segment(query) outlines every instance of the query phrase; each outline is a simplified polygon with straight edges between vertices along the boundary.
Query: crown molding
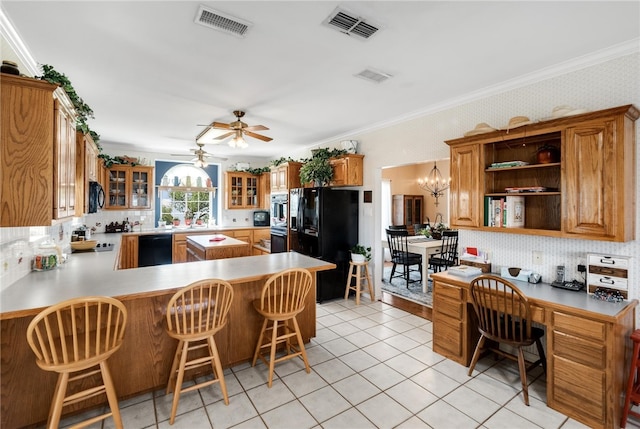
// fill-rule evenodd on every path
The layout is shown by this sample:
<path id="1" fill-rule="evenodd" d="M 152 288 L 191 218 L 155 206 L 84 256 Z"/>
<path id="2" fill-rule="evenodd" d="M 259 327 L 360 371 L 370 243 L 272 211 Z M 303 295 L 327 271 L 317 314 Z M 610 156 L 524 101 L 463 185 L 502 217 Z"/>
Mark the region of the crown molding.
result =
<path id="1" fill-rule="evenodd" d="M 471 92 L 459 97 L 450 99 L 404 115 L 343 134 L 314 143 L 312 146 L 327 144 L 344 139 L 354 138 L 358 135 L 382 129 L 421 117 L 433 114 L 478 100 L 499 94 L 576 71 L 629 55 L 640 53 L 640 37 L 625 42 L 553 65 L 506 81 Z"/>
<path id="2" fill-rule="evenodd" d="M 3 8 L 0 7 L 0 33 L 15 53 L 21 63 L 27 70 L 27 74 L 34 76 L 40 74 L 40 72 L 37 61 L 33 57 L 16 30 Z"/>

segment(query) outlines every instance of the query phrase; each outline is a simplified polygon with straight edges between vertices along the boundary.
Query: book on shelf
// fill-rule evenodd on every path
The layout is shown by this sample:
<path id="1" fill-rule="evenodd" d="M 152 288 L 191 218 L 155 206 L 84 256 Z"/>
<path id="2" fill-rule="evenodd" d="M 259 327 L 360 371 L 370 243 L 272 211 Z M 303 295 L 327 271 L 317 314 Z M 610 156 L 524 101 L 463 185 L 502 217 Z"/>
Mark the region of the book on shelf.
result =
<path id="1" fill-rule="evenodd" d="M 549 189 L 548 188 L 540 186 L 533 186 L 529 187 L 505 187 L 505 192 L 510 193 L 536 192 L 545 192 Z"/>
<path id="2" fill-rule="evenodd" d="M 525 224 L 525 196 L 494 197 L 485 196 L 484 203 L 484 226 L 495 227 L 523 228 Z"/>
<path id="3" fill-rule="evenodd" d="M 505 168 L 521 166 L 529 165 L 530 164 L 528 162 L 520 161 L 515 160 L 517 161 L 496 162 L 492 163 L 489 168 L 493 169 L 496 168 Z"/>

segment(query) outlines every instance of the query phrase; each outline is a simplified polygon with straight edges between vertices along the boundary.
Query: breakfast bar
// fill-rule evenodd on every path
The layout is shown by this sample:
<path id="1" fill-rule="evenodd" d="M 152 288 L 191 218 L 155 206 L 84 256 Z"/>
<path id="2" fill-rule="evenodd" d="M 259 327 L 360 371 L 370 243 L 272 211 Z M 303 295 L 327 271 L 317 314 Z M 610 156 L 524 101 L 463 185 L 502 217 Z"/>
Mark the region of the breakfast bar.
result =
<path id="1" fill-rule="evenodd" d="M 207 278 L 219 278 L 230 282 L 234 289 L 234 296 L 226 327 L 215 336 L 223 366 L 228 367 L 252 359 L 262 320 L 252 307 L 252 301 L 259 298 L 262 287 L 269 276 L 282 270 L 295 267 L 308 269 L 314 276 L 314 283 L 306 300 L 305 309 L 297 318 L 305 343 L 316 335 L 315 276 L 316 272 L 335 268 L 334 264 L 292 252 L 258 256 L 252 256 L 115 271 L 103 268 L 105 255 L 97 252 L 72 256 L 66 264 L 56 270 L 32 274 L 8 287 L 0 293 L 1 380 L 0 389 L 1 413 L 0 427 L 20 427 L 42 423 L 46 420 L 58 374 L 40 370 L 35 363 L 35 357 L 26 340 L 26 329 L 33 317 L 43 309 L 60 301 L 80 296 L 103 295 L 115 297 L 124 303 L 128 311 L 128 319 L 123 346 L 108 361 L 119 398 L 122 399 L 164 387 L 168 379 L 176 343 L 165 331 L 165 312 L 168 301 L 177 290 L 195 281 Z M 70 406 L 68 411 L 79 410 Z"/>

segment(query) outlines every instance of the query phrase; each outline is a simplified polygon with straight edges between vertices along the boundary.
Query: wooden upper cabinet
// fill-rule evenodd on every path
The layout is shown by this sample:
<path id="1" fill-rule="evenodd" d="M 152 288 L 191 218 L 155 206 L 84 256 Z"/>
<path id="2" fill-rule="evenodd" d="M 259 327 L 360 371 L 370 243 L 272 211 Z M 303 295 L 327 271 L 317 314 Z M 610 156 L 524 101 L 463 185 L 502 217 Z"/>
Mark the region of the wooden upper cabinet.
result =
<path id="1" fill-rule="evenodd" d="M 633 119 L 624 114 L 612 116 L 586 122 L 567 128 L 563 154 L 563 171 L 566 199 L 564 229 L 567 234 L 587 235 L 615 241 L 628 241 L 634 239 L 635 232 L 634 228 L 635 170 L 635 144 Z"/>
<path id="2" fill-rule="evenodd" d="M 225 209 L 252 209 L 259 208 L 262 203 L 259 196 L 260 184 L 260 176 L 245 172 L 225 172 Z"/>
<path id="3" fill-rule="evenodd" d="M 75 216 L 76 178 L 76 119 L 74 110 L 71 102 L 62 88 L 57 88 L 54 94 L 54 177 L 54 219 L 60 219 Z"/>
<path id="4" fill-rule="evenodd" d="M 633 240 L 635 235 L 635 160 L 636 154 L 635 123 L 640 113 L 632 104 L 609 109 L 540 122 L 507 131 L 499 131 L 447 141 L 451 148 L 451 223 L 453 227 L 478 228 L 488 231 L 621 242 Z M 508 202 L 510 196 L 524 196 L 524 227 L 516 228 L 491 225 L 488 208 L 489 202 L 495 200 Z M 537 158 L 537 152 L 550 146 L 560 149 L 560 160 L 540 163 Z M 511 188 L 537 188 L 532 192 L 514 192 Z M 526 165 L 503 165 L 513 161 L 523 161 Z"/>
<path id="5" fill-rule="evenodd" d="M 270 186 L 271 178 L 271 172 L 266 172 L 260 175 L 259 188 L 260 208 L 267 210 L 270 210 L 270 205 L 271 185 Z"/>
<path id="6" fill-rule="evenodd" d="M 451 154 L 450 169 L 452 178 L 450 186 L 450 222 L 452 227 L 477 227 L 481 225 L 480 203 L 482 196 L 480 174 L 483 163 L 480 157 L 480 145 L 476 144 L 469 144 L 465 145 L 457 146 L 451 148 Z"/>
<path id="7" fill-rule="evenodd" d="M 290 189 L 299 188 L 301 187 L 299 174 L 302 163 L 293 161 L 290 161 L 271 168 L 271 181 L 270 186 L 272 192 L 286 192 Z"/>
<path id="8" fill-rule="evenodd" d="M 50 226 L 52 221 L 75 215 L 75 115 L 70 101 L 63 90 L 47 82 L 30 78 L 3 74 L 0 80 L 0 91 L 2 95 L 0 126 L 1 137 L 0 142 L 1 151 L 0 164 L 1 185 L 0 202 L 1 206 L 0 227 L 33 226 Z"/>
<path id="9" fill-rule="evenodd" d="M 363 161 L 364 155 L 354 154 L 350 154 L 331 159 L 330 161 L 333 171 L 333 177 L 330 183 L 330 186 L 338 187 L 341 186 L 363 186 Z"/>
<path id="10" fill-rule="evenodd" d="M 107 172 L 105 194 L 105 209 L 150 209 L 153 197 L 153 167 L 141 166 L 117 165 L 110 168 Z"/>
<path id="11" fill-rule="evenodd" d="M 78 216 L 81 213 L 88 213 L 88 203 L 89 181 L 101 181 L 99 166 L 99 152 L 97 146 L 90 135 L 77 130 L 76 137 L 76 211 Z"/>

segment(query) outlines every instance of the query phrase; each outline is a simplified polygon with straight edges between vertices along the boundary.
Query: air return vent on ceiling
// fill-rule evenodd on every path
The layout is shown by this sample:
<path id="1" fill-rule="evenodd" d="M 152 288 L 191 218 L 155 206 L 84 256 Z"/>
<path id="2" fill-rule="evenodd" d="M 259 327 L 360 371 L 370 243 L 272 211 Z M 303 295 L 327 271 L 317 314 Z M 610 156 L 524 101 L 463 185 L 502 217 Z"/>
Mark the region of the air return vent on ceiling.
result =
<path id="1" fill-rule="evenodd" d="M 355 75 L 354 76 L 376 83 L 381 83 L 392 77 L 390 74 L 383 72 L 370 68 L 368 68 Z"/>
<path id="2" fill-rule="evenodd" d="M 239 37 L 243 37 L 252 25 L 252 23 L 215 10 L 201 5 L 195 17 L 195 23 L 220 31 Z"/>
<path id="3" fill-rule="evenodd" d="M 364 18 L 358 16 L 342 8 L 338 7 L 326 18 L 323 24 L 329 27 L 337 30 L 345 34 L 357 36 L 364 39 L 367 39 L 374 35 L 379 29 L 378 25 L 371 22 L 372 21 L 366 22 Z"/>

